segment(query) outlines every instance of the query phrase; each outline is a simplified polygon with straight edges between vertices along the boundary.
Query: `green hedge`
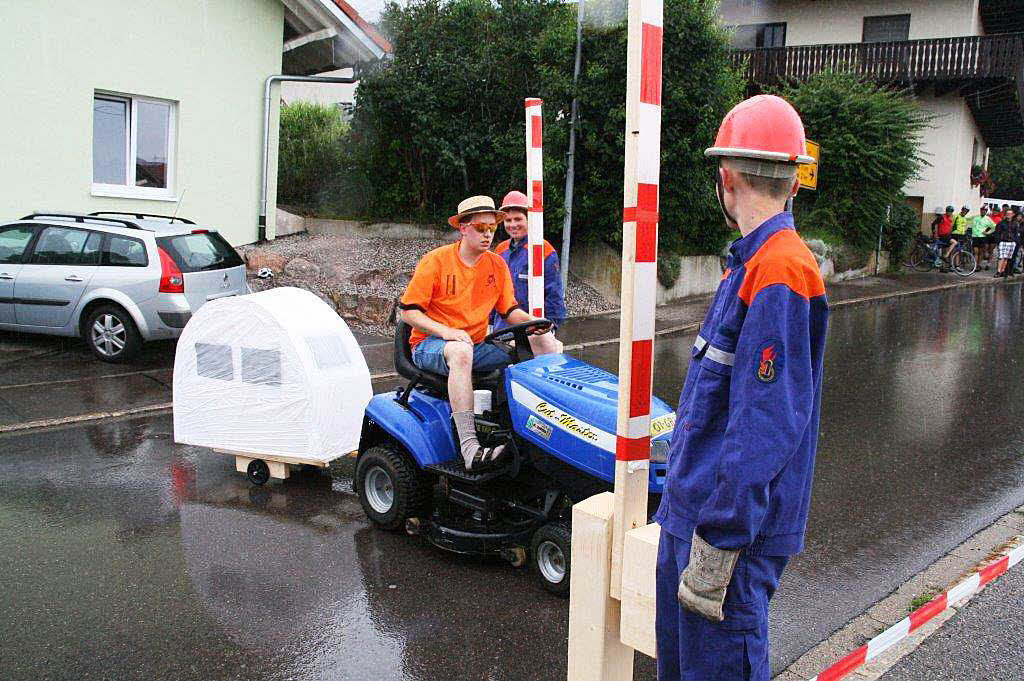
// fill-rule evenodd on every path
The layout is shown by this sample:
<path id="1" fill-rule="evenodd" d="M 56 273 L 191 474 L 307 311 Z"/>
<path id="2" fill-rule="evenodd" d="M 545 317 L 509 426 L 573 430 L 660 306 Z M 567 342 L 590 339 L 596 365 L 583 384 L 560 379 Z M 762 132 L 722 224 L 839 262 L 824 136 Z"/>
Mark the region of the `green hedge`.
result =
<path id="1" fill-rule="evenodd" d="M 571 104 L 574 93 L 572 74 L 575 46 L 575 7 L 551 0 L 415 0 L 403 8 L 391 3 L 384 12 L 381 25 L 394 44 L 394 58 L 371 67 L 360 80 L 352 132 L 355 160 L 351 184 L 366 188 L 361 209 L 368 216 L 441 222 L 466 195 L 481 193 L 500 199 L 510 188 L 525 188 L 523 99 L 534 96 L 544 99 L 545 225 L 548 236 L 558 244 L 564 212 L 563 197 Z M 701 155 L 711 143 L 722 115 L 742 96 L 742 81 L 729 63 L 727 34 L 715 23 L 715 3 L 704 0 L 670 0 L 665 7 L 661 206 L 661 245 L 667 251 L 711 254 L 721 248 L 727 234 L 712 192 L 711 167 Z M 574 240 L 601 239 L 615 246 L 621 241 L 626 37 L 624 23 L 611 28 L 585 30 L 580 84 L 573 231 Z"/>
<path id="2" fill-rule="evenodd" d="M 918 150 L 918 140 L 930 125 L 931 118 L 905 93 L 884 88 L 855 74 L 829 71 L 821 73 L 802 83 L 796 83 L 780 88 L 778 93 L 790 101 L 800 113 L 808 137 L 822 145 L 817 191 L 801 191 L 795 202 L 794 211 L 798 227 L 810 231 L 834 234 L 840 241 L 860 250 L 875 249 L 880 227 L 884 227 L 887 234 L 883 239 L 897 245 L 906 240 L 907 218 L 903 188 L 927 163 Z M 895 218 L 884 226 L 888 206 L 894 207 Z M 899 234 L 889 234 L 895 228 Z"/>
<path id="3" fill-rule="evenodd" d="M 342 120 L 341 113 L 336 107 L 313 104 L 299 101 L 282 107 L 280 117 L 278 180 L 279 202 L 311 209 L 320 203 L 322 193 L 346 167 L 346 155 L 348 127 Z"/>

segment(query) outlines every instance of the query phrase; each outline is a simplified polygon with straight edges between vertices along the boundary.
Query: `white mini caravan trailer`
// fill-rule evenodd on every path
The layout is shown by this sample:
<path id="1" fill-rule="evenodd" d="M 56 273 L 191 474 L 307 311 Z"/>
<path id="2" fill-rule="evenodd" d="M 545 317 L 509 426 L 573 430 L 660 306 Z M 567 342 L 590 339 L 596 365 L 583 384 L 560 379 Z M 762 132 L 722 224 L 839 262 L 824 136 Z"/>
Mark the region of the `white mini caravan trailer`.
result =
<path id="1" fill-rule="evenodd" d="M 245 473 L 253 484 L 264 484 L 270 477 L 287 479 L 291 466 L 308 465 L 326 468 L 332 460 L 358 450 L 365 407 L 372 396 L 369 369 L 349 328 L 330 306 L 310 292 L 296 288 L 284 287 L 249 295 L 216 299 L 204 304 L 186 326 L 177 344 L 173 381 L 174 435 L 176 442 L 206 447 L 235 456 L 237 470 Z"/>

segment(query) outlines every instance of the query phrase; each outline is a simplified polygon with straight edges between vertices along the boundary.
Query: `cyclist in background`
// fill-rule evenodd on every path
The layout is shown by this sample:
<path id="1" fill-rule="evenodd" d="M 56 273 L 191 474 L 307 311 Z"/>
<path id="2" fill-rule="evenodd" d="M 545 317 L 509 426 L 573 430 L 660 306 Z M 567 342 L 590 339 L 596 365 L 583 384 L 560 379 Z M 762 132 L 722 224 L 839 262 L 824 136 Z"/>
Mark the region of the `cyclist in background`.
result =
<path id="1" fill-rule="evenodd" d="M 985 270 L 989 270 L 989 261 L 991 257 L 991 246 L 996 224 L 988 215 L 988 205 L 982 204 L 979 210 L 979 215 L 974 217 L 971 222 L 971 234 L 974 247 L 974 254 L 979 267 L 983 258 L 986 259 Z"/>
<path id="2" fill-rule="evenodd" d="M 1019 235 L 1017 222 L 1014 218 L 1013 211 L 1005 214 L 1004 218 L 997 227 L 998 253 L 999 258 L 995 277 L 1005 277 L 1012 273 L 1012 264 L 1008 268 L 1008 263 L 1012 263 L 1018 244 Z"/>
<path id="3" fill-rule="evenodd" d="M 947 261 L 954 246 L 955 247 L 957 242 L 951 237 L 954 207 L 947 204 L 944 214 L 936 216 L 931 225 L 932 238 L 936 240 L 941 249 L 945 249 L 941 256 Z"/>

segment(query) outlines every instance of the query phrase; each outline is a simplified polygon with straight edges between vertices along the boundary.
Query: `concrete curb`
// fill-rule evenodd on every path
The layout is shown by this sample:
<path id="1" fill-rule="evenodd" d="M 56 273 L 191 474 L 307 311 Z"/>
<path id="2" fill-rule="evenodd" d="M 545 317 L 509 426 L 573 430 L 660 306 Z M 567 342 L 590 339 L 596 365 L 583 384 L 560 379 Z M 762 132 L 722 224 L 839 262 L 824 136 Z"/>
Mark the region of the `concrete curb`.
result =
<path id="1" fill-rule="evenodd" d="M 944 593 L 975 575 L 1011 550 L 1024 544 L 1024 506 L 1021 506 L 975 534 L 854 619 L 803 655 L 775 677 L 773 681 L 802 681 L 815 678 L 835 681 L 844 678 L 860 681 L 875 681 L 914 650 L 984 588 L 977 589 L 966 598 L 950 604 L 899 642 L 860 666 L 829 675 L 821 670 L 835 669 L 831 666 L 903 621 L 925 601 L 932 601 L 932 597 Z"/>

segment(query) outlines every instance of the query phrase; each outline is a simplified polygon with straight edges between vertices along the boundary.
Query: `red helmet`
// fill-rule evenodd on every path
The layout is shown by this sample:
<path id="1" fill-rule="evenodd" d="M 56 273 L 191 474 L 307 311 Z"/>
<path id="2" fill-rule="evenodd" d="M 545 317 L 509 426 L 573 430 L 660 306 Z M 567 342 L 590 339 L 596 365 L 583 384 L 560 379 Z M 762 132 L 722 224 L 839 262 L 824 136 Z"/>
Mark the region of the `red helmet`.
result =
<path id="1" fill-rule="evenodd" d="M 759 95 L 743 101 L 730 110 L 723 119 L 713 146 L 705 150 L 705 156 L 744 158 L 787 164 L 802 164 L 813 163 L 814 159 L 806 153 L 805 134 L 803 125 L 797 111 L 785 100 L 775 95 Z"/>
<path id="2" fill-rule="evenodd" d="M 502 201 L 500 210 L 506 212 L 511 209 L 517 209 L 526 212 L 529 210 L 529 204 L 528 197 L 523 193 L 517 190 L 512 190 L 506 194 Z"/>

